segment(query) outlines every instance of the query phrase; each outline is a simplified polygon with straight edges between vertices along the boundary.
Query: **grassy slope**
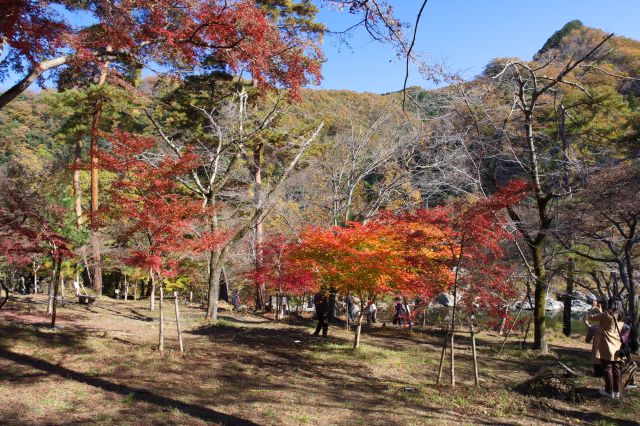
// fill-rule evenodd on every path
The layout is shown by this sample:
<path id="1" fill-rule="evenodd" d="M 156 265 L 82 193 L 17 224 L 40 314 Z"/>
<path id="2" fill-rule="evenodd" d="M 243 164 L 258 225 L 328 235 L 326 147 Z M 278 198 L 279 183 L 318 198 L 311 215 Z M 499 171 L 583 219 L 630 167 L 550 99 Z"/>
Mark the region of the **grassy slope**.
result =
<path id="1" fill-rule="evenodd" d="M 435 387 L 440 339 L 434 331 L 410 333 L 393 327 L 378 328 L 365 334 L 363 348 L 354 353 L 350 348 L 351 333 L 333 328 L 327 341 L 310 337 L 309 322 L 275 324 L 260 317 L 224 315 L 217 325 L 202 323 L 200 310 L 183 308 L 187 352 L 183 356 L 170 349 L 162 355 L 155 350 L 157 328 L 156 313 L 149 312 L 144 302 L 101 300 L 90 308 L 73 304 L 60 310 L 60 329 L 53 332 L 44 327 L 44 299 L 40 296 L 10 302 L 9 309 L 0 313 L 0 423 L 19 424 L 31 423 L 164 424 L 366 424 L 405 425 L 430 423 L 575 424 L 586 421 L 602 424 L 633 424 L 640 416 L 640 392 L 632 391 L 620 402 L 605 401 L 595 396 L 594 388 L 600 383 L 594 379 L 584 379 L 586 402 L 573 404 L 542 398 L 528 398 L 511 390 L 514 385 L 525 380 L 540 367 L 560 357 L 566 364 L 588 369 L 588 349 L 581 339 L 553 339 L 554 356 L 540 357 L 511 348 L 499 359 L 493 355 L 498 339 L 483 333 L 480 343 L 482 388 L 471 387 L 469 350 L 464 338 L 460 338 L 457 376 L 462 382 L 457 388 Z M 176 347 L 172 310 L 167 309 L 168 349 Z"/>

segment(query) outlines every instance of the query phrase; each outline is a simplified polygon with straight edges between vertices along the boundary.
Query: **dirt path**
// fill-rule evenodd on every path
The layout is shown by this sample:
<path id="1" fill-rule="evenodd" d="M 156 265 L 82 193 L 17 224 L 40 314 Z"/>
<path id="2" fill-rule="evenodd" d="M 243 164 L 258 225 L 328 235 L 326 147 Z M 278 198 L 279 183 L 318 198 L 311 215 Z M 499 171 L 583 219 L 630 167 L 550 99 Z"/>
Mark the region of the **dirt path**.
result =
<path id="1" fill-rule="evenodd" d="M 149 311 L 147 302 L 101 299 L 91 306 L 72 304 L 59 310 L 58 330 L 52 331 L 46 327 L 44 296 L 14 298 L 0 317 L 0 424 L 253 424 L 294 425 L 303 424 L 336 425 L 489 424 L 576 424 L 587 421 L 603 424 L 635 424 L 640 415 L 639 393 L 629 393 L 623 401 L 612 403 L 595 397 L 596 380 L 585 381 L 586 400 L 576 405 L 544 398 L 529 398 L 512 391 L 513 386 L 529 378 L 541 367 L 558 359 L 580 368 L 588 368 L 587 346 L 578 339 L 554 342 L 556 356 L 540 357 L 513 349 L 499 359 L 491 355 L 497 339 L 484 334 L 479 342 L 482 388 L 473 388 L 468 339 L 459 338 L 457 361 L 458 388 L 434 387 L 441 337 L 433 331 L 411 333 L 394 327 L 381 327 L 365 332 L 362 348 L 355 353 L 350 349 L 352 334 L 332 326 L 329 340 L 311 336 L 312 322 L 276 323 L 261 317 L 223 313 L 216 325 L 202 321 L 202 310 L 181 306 L 186 352 L 183 356 L 177 350 L 173 301 L 166 301 L 166 351 L 162 355 L 156 349 L 158 327 L 157 312 Z"/>

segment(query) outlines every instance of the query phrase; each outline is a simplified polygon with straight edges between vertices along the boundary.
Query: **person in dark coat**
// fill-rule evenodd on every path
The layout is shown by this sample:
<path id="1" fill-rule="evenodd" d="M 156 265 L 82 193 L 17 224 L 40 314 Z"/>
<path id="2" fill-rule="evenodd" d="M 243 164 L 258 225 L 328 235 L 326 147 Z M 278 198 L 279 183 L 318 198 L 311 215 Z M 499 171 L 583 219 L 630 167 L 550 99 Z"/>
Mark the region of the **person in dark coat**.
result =
<path id="1" fill-rule="evenodd" d="M 327 295 L 325 291 L 319 291 L 314 297 L 314 304 L 316 312 L 318 319 L 318 324 L 314 333 L 312 334 L 317 337 L 322 329 L 323 337 L 327 337 L 328 331 L 328 321 L 329 305 Z"/>

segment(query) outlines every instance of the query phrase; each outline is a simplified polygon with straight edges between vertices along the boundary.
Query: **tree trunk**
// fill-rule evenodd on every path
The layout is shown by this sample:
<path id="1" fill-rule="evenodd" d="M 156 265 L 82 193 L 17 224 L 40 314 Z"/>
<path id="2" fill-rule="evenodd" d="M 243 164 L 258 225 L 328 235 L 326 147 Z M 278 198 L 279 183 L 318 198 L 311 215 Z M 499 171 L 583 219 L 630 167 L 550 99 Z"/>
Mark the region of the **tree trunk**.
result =
<path id="1" fill-rule="evenodd" d="M 147 286 L 145 280 L 139 280 L 140 284 L 140 294 L 139 292 L 140 298 L 147 297 L 148 297 L 147 290 Z"/>
<path id="2" fill-rule="evenodd" d="M 80 169 L 82 162 L 82 142 L 83 134 L 77 136 L 74 154 L 73 171 L 73 176 L 72 180 L 73 184 L 74 200 L 74 207 L 76 219 L 76 226 L 80 227 L 82 223 L 82 203 L 80 179 Z"/>
<path id="3" fill-rule="evenodd" d="M 174 291 L 175 311 L 176 323 L 179 346 L 180 352 L 183 353 L 184 351 L 183 342 L 181 333 L 180 320 L 179 313 L 179 309 L 178 292 Z"/>
<path id="4" fill-rule="evenodd" d="M 257 208 L 263 203 L 262 182 L 262 151 L 263 145 L 260 141 L 254 145 L 253 154 L 254 193 L 254 202 Z M 263 258 L 262 253 L 263 231 L 262 221 L 260 219 L 254 226 L 253 250 L 255 255 L 254 264 L 256 272 L 261 268 Z M 261 310 L 265 308 L 266 301 L 265 288 L 263 283 L 256 285 L 255 304 L 256 310 Z"/>
<path id="5" fill-rule="evenodd" d="M 99 297 L 102 293 L 102 278 L 101 259 L 100 238 L 96 218 L 99 206 L 99 170 L 98 147 L 101 117 L 104 100 L 100 94 L 94 108 L 92 119 L 91 134 L 90 157 L 90 162 L 91 212 L 91 236 L 92 254 L 94 263 L 93 274 L 93 286 L 94 290 Z M 106 80 L 109 62 L 107 62 L 103 65 L 97 86 L 103 86 Z"/>
<path id="6" fill-rule="evenodd" d="M 72 57 L 67 55 L 44 61 L 38 64 L 35 64 L 25 77 L 10 88 L 0 95 L 0 109 L 1 109 L 22 93 L 26 91 L 32 83 L 36 81 L 45 71 L 65 64 Z"/>
<path id="7" fill-rule="evenodd" d="M 54 285 L 55 280 L 56 262 L 56 258 L 52 256 L 52 268 L 50 277 L 50 281 L 48 287 L 48 299 L 47 312 L 47 316 L 52 315 L 53 311 L 53 299 L 52 299 L 54 291 L 53 287 Z"/>
<path id="8" fill-rule="evenodd" d="M 55 326 L 57 310 L 56 311 L 57 303 L 58 289 L 61 263 L 61 259 L 59 255 L 54 262 L 54 267 L 55 271 L 53 274 L 53 295 L 51 317 L 51 328 L 53 329 Z"/>
<path id="9" fill-rule="evenodd" d="M 163 301 L 163 285 L 161 280 L 159 280 L 159 337 L 159 351 L 163 353 L 164 347 L 164 324 Z"/>
<path id="10" fill-rule="evenodd" d="M 59 277 L 61 294 L 61 302 L 63 307 L 66 307 L 65 292 L 65 286 L 64 277 Z"/>
<path id="11" fill-rule="evenodd" d="M 38 276 L 37 274 L 39 267 L 37 269 L 36 266 L 35 259 L 32 264 L 34 280 L 34 294 L 37 294 L 38 292 Z"/>
<path id="12" fill-rule="evenodd" d="M 625 261 L 627 273 L 628 289 L 628 310 L 631 321 L 631 331 L 629 340 L 629 344 L 633 352 L 637 352 L 640 348 L 639 334 L 640 318 L 638 310 L 638 299 L 637 290 L 634 277 L 634 273 L 635 269 L 632 263 L 632 259 L 634 259 L 632 252 L 632 248 L 630 244 L 628 244 L 625 252 Z M 630 236 L 632 237 L 635 232 L 635 228 Z"/>
<path id="13" fill-rule="evenodd" d="M 566 282 L 566 292 L 564 301 L 563 320 L 563 331 L 564 335 L 568 337 L 571 336 L 572 330 L 571 318 L 572 308 L 572 301 L 573 299 L 572 294 L 574 290 L 575 261 L 571 255 L 567 261 Z"/>
<path id="14" fill-rule="evenodd" d="M 207 311 L 205 319 L 213 321 L 217 321 L 217 316 L 219 293 L 220 288 L 219 283 L 223 264 L 226 257 L 227 250 L 226 246 L 223 250 L 218 249 L 211 252 L 210 263 L 210 269 L 208 287 L 209 287 L 208 298 Z"/>
<path id="15" fill-rule="evenodd" d="M 355 334 L 354 345 L 354 349 L 359 347 L 360 343 L 360 339 L 362 324 L 362 320 L 364 309 L 361 305 L 361 307 L 360 312 L 358 316 Z"/>
<path id="16" fill-rule="evenodd" d="M 546 269 L 544 264 L 542 242 L 537 245 L 532 247 L 533 264 L 536 281 L 535 285 L 534 300 L 535 304 L 534 309 L 534 349 L 539 350 L 543 353 L 548 353 L 548 345 L 546 337 L 546 324 L 545 317 L 546 299 L 548 290 L 548 286 L 546 273 Z"/>
<path id="17" fill-rule="evenodd" d="M 223 300 L 228 303 L 230 302 L 229 298 L 229 294 L 228 290 L 229 286 L 228 281 L 228 277 L 224 266 L 222 266 L 220 282 L 219 296 L 218 298 L 219 300 Z"/>
<path id="18" fill-rule="evenodd" d="M 124 278 L 124 300 L 127 301 L 128 301 L 129 286 L 127 278 L 127 276 L 125 273 Z"/>
<path id="19" fill-rule="evenodd" d="M 96 103 L 93 114 L 93 118 L 91 130 L 90 163 L 91 211 L 91 242 L 93 262 L 93 288 L 97 295 L 102 295 L 102 279 L 101 260 L 100 239 L 96 217 L 99 206 L 99 176 L 98 145 L 99 131 L 103 99 L 99 98 Z"/>
<path id="20" fill-rule="evenodd" d="M 150 291 L 150 310 L 153 311 L 155 310 L 155 281 L 154 274 L 152 269 L 149 270 L 150 278 L 151 283 L 149 287 Z"/>

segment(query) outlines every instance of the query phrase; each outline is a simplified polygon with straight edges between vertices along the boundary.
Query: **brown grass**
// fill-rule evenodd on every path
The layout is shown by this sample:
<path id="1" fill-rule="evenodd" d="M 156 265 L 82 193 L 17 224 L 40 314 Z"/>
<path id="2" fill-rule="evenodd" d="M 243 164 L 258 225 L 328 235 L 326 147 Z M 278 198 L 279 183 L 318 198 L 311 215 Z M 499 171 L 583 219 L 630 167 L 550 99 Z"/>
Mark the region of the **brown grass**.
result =
<path id="1" fill-rule="evenodd" d="M 310 320 L 276 323 L 261 317 L 223 312 L 217 324 L 203 322 L 201 309 L 182 307 L 186 354 L 178 353 L 172 305 L 166 306 L 167 351 L 157 352 L 157 312 L 149 312 L 146 302 L 118 301 L 103 298 L 90 307 L 72 304 L 60 309 L 59 329 L 47 329 L 43 296 L 17 297 L 0 314 L 0 424 L 251 424 L 284 425 L 312 424 L 327 425 L 499 424 L 576 424 L 584 422 L 604 424 L 636 424 L 640 416 L 640 393 L 630 390 L 621 401 L 606 401 L 596 396 L 599 380 L 588 378 L 583 381 L 585 401 L 577 404 L 521 395 L 512 389 L 557 359 L 586 372 L 589 368 L 588 346 L 580 338 L 566 339 L 555 336 L 552 340 L 553 355 L 540 356 L 530 351 L 519 351 L 515 340 L 498 359 L 494 354 L 499 338 L 484 333 L 479 337 L 481 388 L 473 387 L 468 337 L 459 336 L 457 350 L 457 387 L 435 386 L 441 337 L 434 329 L 409 331 L 393 327 L 365 329 L 362 348 L 354 352 L 350 347 L 352 335 L 342 328 L 331 327 L 329 339 L 312 338 Z"/>

